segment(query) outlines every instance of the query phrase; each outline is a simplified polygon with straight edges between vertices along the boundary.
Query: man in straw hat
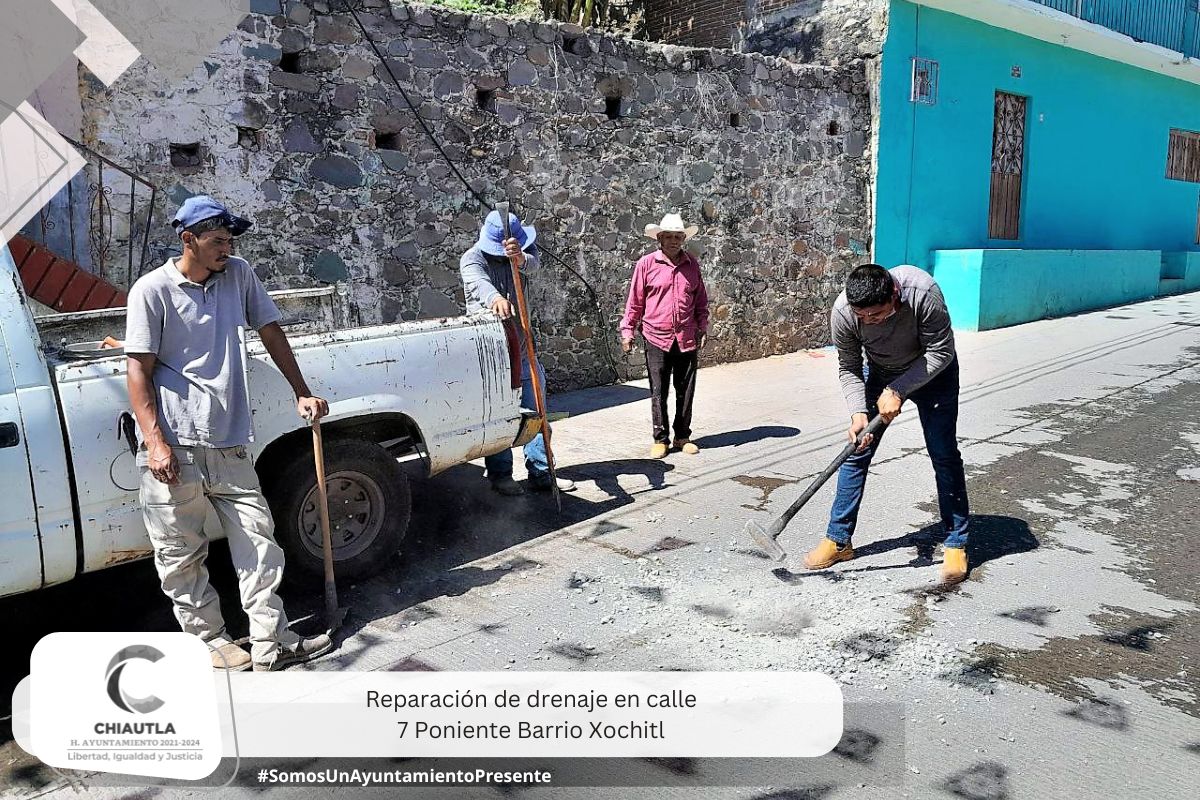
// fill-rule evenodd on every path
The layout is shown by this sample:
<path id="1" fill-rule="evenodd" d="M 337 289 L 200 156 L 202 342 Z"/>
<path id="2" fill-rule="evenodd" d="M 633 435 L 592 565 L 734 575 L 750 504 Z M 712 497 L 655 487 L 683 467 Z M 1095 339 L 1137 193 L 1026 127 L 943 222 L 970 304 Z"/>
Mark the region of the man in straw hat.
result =
<path id="1" fill-rule="evenodd" d="M 523 226 L 515 214 L 508 214 L 512 238 L 504 239 L 502 220 L 498 211 L 493 211 L 485 218 L 477 243 L 460 258 L 460 270 L 468 313 L 488 310 L 501 320 L 512 320 L 517 324 L 517 301 L 509 256 L 517 256 L 522 273 L 536 271 L 539 263 L 535 245 L 537 234 L 533 226 Z M 493 489 L 503 496 L 518 496 L 524 494 L 524 488 L 513 479 L 513 458 L 511 450 L 507 449 L 485 458 L 485 468 Z M 551 489 L 551 478 L 543 435 L 539 433 L 523 448 L 529 484 L 535 490 L 542 491 Z M 522 364 L 522 407 L 535 408 L 535 403 L 528 357 L 523 336 L 521 336 Z M 573 491 L 576 487 L 573 481 L 558 478 L 557 483 L 559 491 Z M 545 386 L 544 374 L 539 364 L 539 373 Z"/>
<path id="2" fill-rule="evenodd" d="M 632 277 L 625 313 L 620 326 L 624 353 L 632 352 L 635 331 L 640 327 L 646 347 L 646 360 L 651 392 L 653 433 L 652 458 L 664 458 L 672 447 L 688 454 L 698 454 L 699 448 L 691 439 L 691 420 L 699 348 L 704 347 L 709 317 L 707 294 L 696 258 L 684 248 L 684 242 L 698 232 L 697 226 L 685 226 L 680 214 L 666 214 L 659 224 L 645 226 L 645 235 L 658 241 L 659 249 L 644 256 L 637 262 Z M 676 399 L 673 442 L 670 437 L 667 397 L 670 383 L 674 384 Z"/>

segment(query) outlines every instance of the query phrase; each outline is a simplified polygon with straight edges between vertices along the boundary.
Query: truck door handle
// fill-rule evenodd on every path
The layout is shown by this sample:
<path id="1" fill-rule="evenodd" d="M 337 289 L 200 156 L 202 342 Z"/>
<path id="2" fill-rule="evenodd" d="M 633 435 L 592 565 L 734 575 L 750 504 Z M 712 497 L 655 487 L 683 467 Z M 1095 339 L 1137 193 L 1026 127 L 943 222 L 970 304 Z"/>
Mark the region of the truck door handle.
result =
<path id="1" fill-rule="evenodd" d="M 6 448 L 18 446 L 20 442 L 19 430 L 16 423 L 12 422 L 0 423 L 0 448 Z"/>

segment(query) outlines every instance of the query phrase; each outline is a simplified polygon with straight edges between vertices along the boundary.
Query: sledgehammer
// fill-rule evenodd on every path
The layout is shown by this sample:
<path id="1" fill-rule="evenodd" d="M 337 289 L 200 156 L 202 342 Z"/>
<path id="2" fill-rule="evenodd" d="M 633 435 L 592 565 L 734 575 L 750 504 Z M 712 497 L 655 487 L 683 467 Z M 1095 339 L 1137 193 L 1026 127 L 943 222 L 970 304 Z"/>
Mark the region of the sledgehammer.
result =
<path id="1" fill-rule="evenodd" d="M 877 415 L 860 434 L 856 442 L 848 443 L 839 454 L 792 505 L 766 529 L 753 519 L 747 522 L 743 530 L 766 554 L 776 561 L 783 561 L 787 554 L 777 541 L 782 532 L 799 511 L 858 448 L 866 437 L 874 435 L 887 424 Z"/>

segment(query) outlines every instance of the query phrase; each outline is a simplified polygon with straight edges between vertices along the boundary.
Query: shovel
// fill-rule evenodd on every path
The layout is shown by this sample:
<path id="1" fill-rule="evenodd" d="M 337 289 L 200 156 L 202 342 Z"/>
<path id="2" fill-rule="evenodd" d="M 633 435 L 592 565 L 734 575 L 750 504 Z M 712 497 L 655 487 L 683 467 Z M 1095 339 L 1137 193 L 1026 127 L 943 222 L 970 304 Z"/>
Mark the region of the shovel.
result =
<path id="1" fill-rule="evenodd" d="M 800 510 L 859 447 L 864 439 L 879 432 L 886 424 L 882 417 L 876 416 L 860 434 L 856 442 L 848 443 L 832 462 L 791 506 L 766 529 L 753 519 L 747 522 L 743 531 L 770 557 L 776 561 L 783 561 L 787 554 L 776 540 L 793 518 Z"/>
<path id="2" fill-rule="evenodd" d="M 518 264 L 518 256 L 510 257 L 512 278 L 517 301 L 519 318 L 525 337 L 526 354 L 528 359 L 532 386 L 534 392 L 536 409 L 540 421 L 550 480 L 550 485 L 559 513 L 562 509 L 561 496 L 558 488 L 556 471 L 551 443 L 551 433 L 534 344 L 528 309 Z M 509 202 L 496 203 L 495 209 L 501 217 L 505 241 L 511 237 L 509 214 Z"/>
<path id="3" fill-rule="evenodd" d="M 330 636 L 340 627 L 349 611 L 345 608 L 339 608 L 335 582 L 327 492 L 321 428 L 319 420 L 313 419 L 311 423 L 313 438 L 313 448 L 317 482 L 318 502 L 322 533 L 322 542 L 324 566 L 324 593 L 326 622 Z"/>

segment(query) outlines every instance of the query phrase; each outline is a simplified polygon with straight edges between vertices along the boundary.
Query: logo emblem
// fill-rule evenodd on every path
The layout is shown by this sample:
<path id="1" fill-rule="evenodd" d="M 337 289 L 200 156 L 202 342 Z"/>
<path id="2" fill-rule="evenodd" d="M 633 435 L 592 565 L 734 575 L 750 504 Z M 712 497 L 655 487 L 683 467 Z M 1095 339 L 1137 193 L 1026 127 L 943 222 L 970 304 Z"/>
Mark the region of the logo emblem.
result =
<path id="1" fill-rule="evenodd" d="M 119 650 L 110 662 L 106 671 L 107 692 L 113 703 L 126 712 L 146 714 L 151 713 L 163 706 L 164 700 L 152 695 L 142 698 L 131 697 L 120 688 L 120 681 L 122 673 L 130 661 L 141 660 L 156 662 L 164 658 L 164 654 L 155 648 L 147 645 L 133 645 Z"/>

